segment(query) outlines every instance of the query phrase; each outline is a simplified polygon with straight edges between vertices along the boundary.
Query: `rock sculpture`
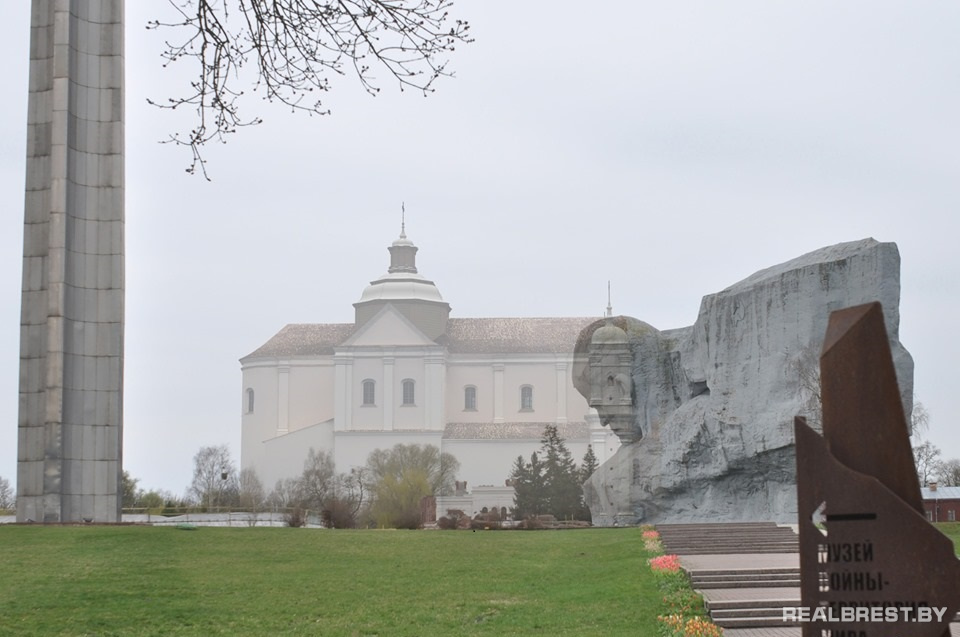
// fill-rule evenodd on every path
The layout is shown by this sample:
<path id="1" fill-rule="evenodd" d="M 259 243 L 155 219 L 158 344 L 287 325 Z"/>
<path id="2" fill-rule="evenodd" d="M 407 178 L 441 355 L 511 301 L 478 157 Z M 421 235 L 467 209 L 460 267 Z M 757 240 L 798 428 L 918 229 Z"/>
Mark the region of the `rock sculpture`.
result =
<path id="1" fill-rule="evenodd" d="M 817 385 L 801 379 L 817 376 L 805 367 L 815 364 L 831 310 L 874 301 L 882 304 L 906 414 L 912 410 L 913 361 L 899 341 L 899 253 L 895 244 L 866 239 L 824 248 L 761 271 L 724 290 L 703 298 L 696 323 L 689 327 L 662 331 L 630 317 L 614 317 L 593 323 L 582 332 L 577 342 L 573 383 L 624 443 L 614 456 L 601 466 L 583 488 L 596 525 L 705 521 L 797 520 L 793 418 L 801 414 L 816 424 Z M 630 380 L 630 403 L 626 408 L 607 387 L 608 376 L 615 381 L 623 352 L 629 352 Z M 612 400 L 603 400 L 605 389 Z"/>

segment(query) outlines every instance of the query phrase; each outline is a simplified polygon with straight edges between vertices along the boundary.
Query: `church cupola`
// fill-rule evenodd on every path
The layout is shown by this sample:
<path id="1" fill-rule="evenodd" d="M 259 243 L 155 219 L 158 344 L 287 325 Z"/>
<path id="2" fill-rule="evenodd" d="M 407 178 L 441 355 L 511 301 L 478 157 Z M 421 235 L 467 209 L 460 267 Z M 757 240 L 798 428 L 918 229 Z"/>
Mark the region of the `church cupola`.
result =
<path id="1" fill-rule="evenodd" d="M 405 230 L 405 221 L 403 221 L 400 237 L 388 248 L 391 256 L 391 263 L 387 273 L 407 272 L 417 274 L 415 259 L 418 248 L 406 237 Z"/>
<path id="2" fill-rule="evenodd" d="M 435 341 L 445 333 L 451 307 L 443 299 L 435 284 L 418 273 L 415 260 L 418 249 L 406 235 L 404 221 L 399 238 L 388 248 L 391 259 L 387 273 L 370 283 L 363 292 L 359 301 L 355 303 L 355 323 L 358 328 L 369 321 L 387 304 L 391 304 L 429 338 Z"/>

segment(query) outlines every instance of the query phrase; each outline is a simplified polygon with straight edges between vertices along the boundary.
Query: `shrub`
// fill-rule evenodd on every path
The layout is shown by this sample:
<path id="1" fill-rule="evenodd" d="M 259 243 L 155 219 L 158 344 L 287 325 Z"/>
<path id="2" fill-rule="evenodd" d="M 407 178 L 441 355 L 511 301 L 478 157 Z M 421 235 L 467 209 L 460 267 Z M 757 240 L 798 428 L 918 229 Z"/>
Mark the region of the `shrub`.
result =
<path id="1" fill-rule="evenodd" d="M 284 520 L 288 527 L 297 528 L 302 527 L 306 525 L 306 513 L 301 507 L 296 507 L 287 511 L 284 516 Z"/>

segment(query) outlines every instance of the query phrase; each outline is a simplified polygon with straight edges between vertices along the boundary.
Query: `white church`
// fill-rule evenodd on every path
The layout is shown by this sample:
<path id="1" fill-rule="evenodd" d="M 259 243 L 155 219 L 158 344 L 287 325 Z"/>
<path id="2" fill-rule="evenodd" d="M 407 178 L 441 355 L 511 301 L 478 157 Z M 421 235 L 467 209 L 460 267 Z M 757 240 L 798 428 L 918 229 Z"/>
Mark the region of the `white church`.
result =
<path id="1" fill-rule="evenodd" d="M 505 484 L 515 459 L 538 450 L 545 425 L 557 425 L 577 463 L 591 446 L 602 464 L 621 444 L 615 433 L 600 425 L 597 416 L 571 382 L 574 346 L 581 329 L 598 318 L 454 318 L 435 284 L 417 272 L 415 259 L 418 248 L 403 233 L 390 247 L 389 271 L 368 285 L 356 303 L 354 323 L 289 324 L 242 360 L 241 468 L 254 468 L 268 490 L 280 479 L 300 475 L 309 448 L 332 451 L 338 473 L 365 465 L 369 452 L 401 443 L 431 444 L 454 455 L 462 465 L 456 479 L 466 482 L 472 494 L 445 505 L 472 513 L 482 506 L 511 507 L 514 493 Z"/>

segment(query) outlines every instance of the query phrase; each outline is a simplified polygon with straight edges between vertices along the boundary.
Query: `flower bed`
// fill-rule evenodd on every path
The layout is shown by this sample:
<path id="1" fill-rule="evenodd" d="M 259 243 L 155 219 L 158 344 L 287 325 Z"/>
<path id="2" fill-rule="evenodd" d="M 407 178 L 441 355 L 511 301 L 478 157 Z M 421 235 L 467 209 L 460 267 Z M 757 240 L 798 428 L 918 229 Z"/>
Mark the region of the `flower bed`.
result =
<path id="1" fill-rule="evenodd" d="M 723 630 L 711 622 L 706 614 L 702 598 L 690 586 L 688 578 L 681 566 L 678 555 L 663 555 L 658 532 L 647 526 L 642 533 L 645 549 L 656 556 L 649 558 L 648 563 L 657 581 L 657 585 L 662 594 L 662 602 L 668 611 L 658 617 L 660 633 L 663 637 L 722 637 Z"/>

